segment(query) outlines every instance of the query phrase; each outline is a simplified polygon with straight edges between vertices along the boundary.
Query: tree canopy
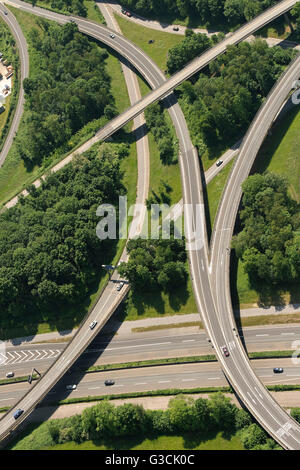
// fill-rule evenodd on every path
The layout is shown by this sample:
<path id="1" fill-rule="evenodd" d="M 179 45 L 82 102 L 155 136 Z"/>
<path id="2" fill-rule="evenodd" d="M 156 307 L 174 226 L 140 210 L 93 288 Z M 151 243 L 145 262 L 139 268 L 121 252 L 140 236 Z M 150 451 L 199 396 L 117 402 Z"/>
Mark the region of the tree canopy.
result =
<path id="1" fill-rule="evenodd" d="M 299 282 L 300 274 L 300 238 L 299 233 L 300 225 L 299 208 L 294 200 L 288 195 L 288 184 L 284 178 L 274 174 L 268 173 L 264 175 L 256 174 L 251 176 L 243 183 L 243 207 L 240 216 L 243 229 L 233 240 L 233 246 L 238 257 L 242 259 L 244 267 L 251 280 L 257 284 L 262 283 L 277 284 L 281 282 Z"/>
<path id="2" fill-rule="evenodd" d="M 61 314 L 70 306 L 86 298 L 93 283 L 100 278 L 99 273 L 102 263 L 109 261 L 115 240 L 98 240 L 96 233 L 96 227 L 99 220 L 96 214 L 97 207 L 103 203 L 118 204 L 119 195 L 125 193 L 120 166 L 120 155 L 124 155 L 124 144 L 107 144 L 99 150 L 93 148 L 56 173 L 48 176 L 40 188 L 29 187 L 29 196 L 20 198 L 20 203 L 0 215 L 0 323 L 5 326 L 26 324 L 28 317 L 35 311 L 40 321 L 50 320 L 58 309 Z"/>
<path id="3" fill-rule="evenodd" d="M 110 91 L 110 78 L 105 69 L 105 60 L 107 56 L 107 52 L 99 48 L 96 43 L 91 41 L 85 36 L 78 32 L 78 27 L 73 23 L 67 23 L 62 26 L 39 19 L 43 34 L 34 28 L 30 32 L 29 44 L 33 51 L 35 67 L 31 70 L 29 78 L 25 78 L 23 83 L 26 100 L 26 110 L 24 121 L 16 137 L 18 153 L 26 162 L 40 164 L 44 158 L 57 148 L 66 143 L 70 138 L 75 133 L 91 120 L 104 116 L 110 120 L 115 114 L 114 100 Z"/>

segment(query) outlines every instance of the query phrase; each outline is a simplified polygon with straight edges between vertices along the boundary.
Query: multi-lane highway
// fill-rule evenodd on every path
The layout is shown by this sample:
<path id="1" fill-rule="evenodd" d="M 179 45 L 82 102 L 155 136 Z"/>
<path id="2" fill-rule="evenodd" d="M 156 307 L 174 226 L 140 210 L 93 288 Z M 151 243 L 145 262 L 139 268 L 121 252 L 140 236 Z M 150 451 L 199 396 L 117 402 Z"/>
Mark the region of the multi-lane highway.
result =
<path id="1" fill-rule="evenodd" d="M 29 59 L 27 45 L 25 38 L 21 29 L 13 14 L 2 5 L 0 5 L 0 15 L 9 27 L 15 39 L 19 53 L 20 61 L 20 74 L 19 78 L 20 82 L 20 90 L 13 119 L 11 125 L 0 154 L 0 167 L 2 166 L 5 160 L 12 143 L 14 137 L 18 129 L 23 112 L 24 104 L 24 92 L 22 83 L 23 83 L 24 78 L 28 77 L 29 69 Z M 3 14 L 5 10 L 7 14 Z"/>
<path id="2" fill-rule="evenodd" d="M 164 330 L 144 333 L 128 334 L 107 339 L 101 336 L 95 339 L 79 358 L 77 364 L 83 370 L 91 365 L 98 364 L 111 364 L 141 361 L 146 360 L 206 355 L 215 354 L 212 345 L 208 342 L 206 332 L 195 327 L 188 328 Z M 50 344 L 26 344 L 15 347 L 7 347 L 5 353 L 1 354 L 1 372 L 0 379 L 4 379 L 7 372 L 13 371 L 16 377 L 29 374 L 34 366 L 41 372 L 45 372 L 65 348 L 65 343 L 52 343 Z M 294 341 L 300 341 L 300 325 L 277 325 L 273 326 L 253 327 L 244 328 L 238 332 L 245 344 L 248 352 L 295 350 Z"/>
<path id="3" fill-rule="evenodd" d="M 209 387 L 219 387 L 228 386 L 228 382 L 217 362 L 157 366 L 151 367 L 98 372 L 83 375 L 75 372 L 67 374 L 51 391 L 44 400 L 43 404 L 54 402 L 66 398 L 71 398 L 124 393 L 129 393 L 133 391 L 146 391 L 178 388 L 183 389 L 189 389 Z M 300 377 L 299 367 L 293 365 L 289 359 L 273 360 L 269 359 L 251 360 L 252 368 L 265 385 L 286 384 L 298 384 Z M 32 387 L 26 382 L 19 383 L 0 386 L 0 407 L 10 406 Z M 283 367 L 283 373 L 273 373 L 273 367 Z M 112 386 L 105 386 L 104 381 L 110 379 L 116 383 Z M 66 385 L 76 385 L 76 389 L 71 391 L 66 390 Z"/>

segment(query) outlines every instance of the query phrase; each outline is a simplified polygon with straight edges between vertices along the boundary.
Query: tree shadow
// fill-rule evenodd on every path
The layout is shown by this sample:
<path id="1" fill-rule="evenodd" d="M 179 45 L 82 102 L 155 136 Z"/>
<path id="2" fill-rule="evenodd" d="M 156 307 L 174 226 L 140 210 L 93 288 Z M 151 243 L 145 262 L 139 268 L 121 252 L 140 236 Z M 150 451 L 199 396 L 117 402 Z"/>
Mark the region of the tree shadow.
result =
<path id="1" fill-rule="evenodd" d="M 176 289 L 172 289 L 172 290 L 168 292 L 169 298 L 169 303 L 171 308 L 175 311 L 179 312 L 181 307 L 187 303 L 189 297 L 189 293 L 187 287 L 187 283 Z"/>
<path id="2" fill-rule="evenodd" d="M 151 291 L 141 293 L 136 291 L 132 291 L 130 297 L 131 302 L 137 312 L 138 316 L 143 315 L 145 311 L 152 307 L 159 314 L 165 314 L 165 303 L 162 297 L 162 292 L 158 289 L 154 289 Z"/>

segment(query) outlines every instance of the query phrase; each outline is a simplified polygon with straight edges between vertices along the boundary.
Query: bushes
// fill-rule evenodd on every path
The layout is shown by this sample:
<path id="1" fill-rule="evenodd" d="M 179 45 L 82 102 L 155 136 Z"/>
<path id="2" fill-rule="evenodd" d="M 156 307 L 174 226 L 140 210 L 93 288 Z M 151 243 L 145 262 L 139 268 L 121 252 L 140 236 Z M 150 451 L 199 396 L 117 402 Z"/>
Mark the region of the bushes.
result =
<path id="1" fill-rule="evenodd" d="M 43 439 L 49 446 L 70 441 L 81 442 L 91 439 L 100 441 L 120 437 L 136 436 L 140 437 L 192 433 L 195 437 L 221 431 L 231 434 L 238 432 L 246 449 L 268 449 L 279 448 L 273 440 L 262 429 L 258 424 L 252 422 L 251 416 L 245 411 L 237 408 L 230 400 L 220 393 L 216 393 L 209 399 L 199 398 L 195 400 L 181 396 L 171 399 L 167 410 L 145 410 L 142 406 L 127 403 L 116 407 L 106 400 L 94 406 L 85 409 L 82 414 L 59 420 L 53 420 L 46 424 L 41 425 L 44 435 Z M 30 438 L 30 444 L 32 449 L 37 431 L 23 440 L 24 444 L 19 447 L 24 447 L 25 441 Z M 44 433 L 45 426 L 48 436 Z"/>
<path id="2" fill-rule="evenodd" d="M 186 282 L 187 278 L 187 272 L 185 267 L 186 255 L 184 240 L 176 240 L 172 235 L 170 240 L 158 239 L 160 240 L 143 240 L 145 239 L 130 240 L 127 246 L 127 250 L 130 255 L 130 260 L 126 263 L 122 263 L 118 269 L 120 275 L 126 277 L 129 281 L 133 289 L 141 291 L 147 291 L 159 287 L 166 291 L 179 286 Z"/>
<path id="3" fill-rule="evenodd" d="M 178 145 L 174 145 L 173 138 L 171 131 L 166 121 L 163 110 L 163 106 L 160 102 L 149 106 L 145 111 L 145 113 L 147 124 L 154 137 L 157 144 L 160 155 L 160 159 L 164 165 L 168 165 L 177 163 Z"/>

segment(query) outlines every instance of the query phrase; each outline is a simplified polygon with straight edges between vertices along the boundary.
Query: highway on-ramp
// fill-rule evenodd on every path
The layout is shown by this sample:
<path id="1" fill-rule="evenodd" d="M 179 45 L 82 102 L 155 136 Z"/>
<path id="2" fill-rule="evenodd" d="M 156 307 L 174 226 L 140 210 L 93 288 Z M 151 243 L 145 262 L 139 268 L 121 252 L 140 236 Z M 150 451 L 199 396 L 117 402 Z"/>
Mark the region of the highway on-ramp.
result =
<path id="1" fill-rule="evenodd" d="M 0 5 L 0 15 L 9 27 L 15 39 L 19 51 L 20 63 L 20 89 L 17 103 L 12 122 L 0 154 L 0 167 L 3 165 L 12 143 L 15 135 L 18 129 L 23 112 L 25 98 L 24 100 L 23 79 L 29 76 L 29 59 L 27 45 L 25 38 L 21 29 L 13 14 L 2 5 Z M 8 13 L 4 15 L 4 11 Z"/>
<path id="2" fill-rule="evenodd" d="M 210 320 L 214 337 L 214 345 L 221 358 L 223 369 L 236 391 L 240 396 L 245 404 L 260 423 L 285 449 L 300 449 L 300 427 L 275 401 L 263 386 L 253 371 L 245 351 L 236 331 L 230 295 L 230 246 L 237 213 L 242 194 L 241 185 L 248 176 L 261 145 L 266 135 L 293 86 L 294 82 L 300 77 L 300 55 L 298 55 L 271 91 L 246 134 L 237 159 L 226 185 L 218 211 L 214 227 L 211 246 L 210 280 L 215 310 L 210 312 Z M 227 347 L 231 356 L 226 359 L 222 353 L 222 345 Z"/>

